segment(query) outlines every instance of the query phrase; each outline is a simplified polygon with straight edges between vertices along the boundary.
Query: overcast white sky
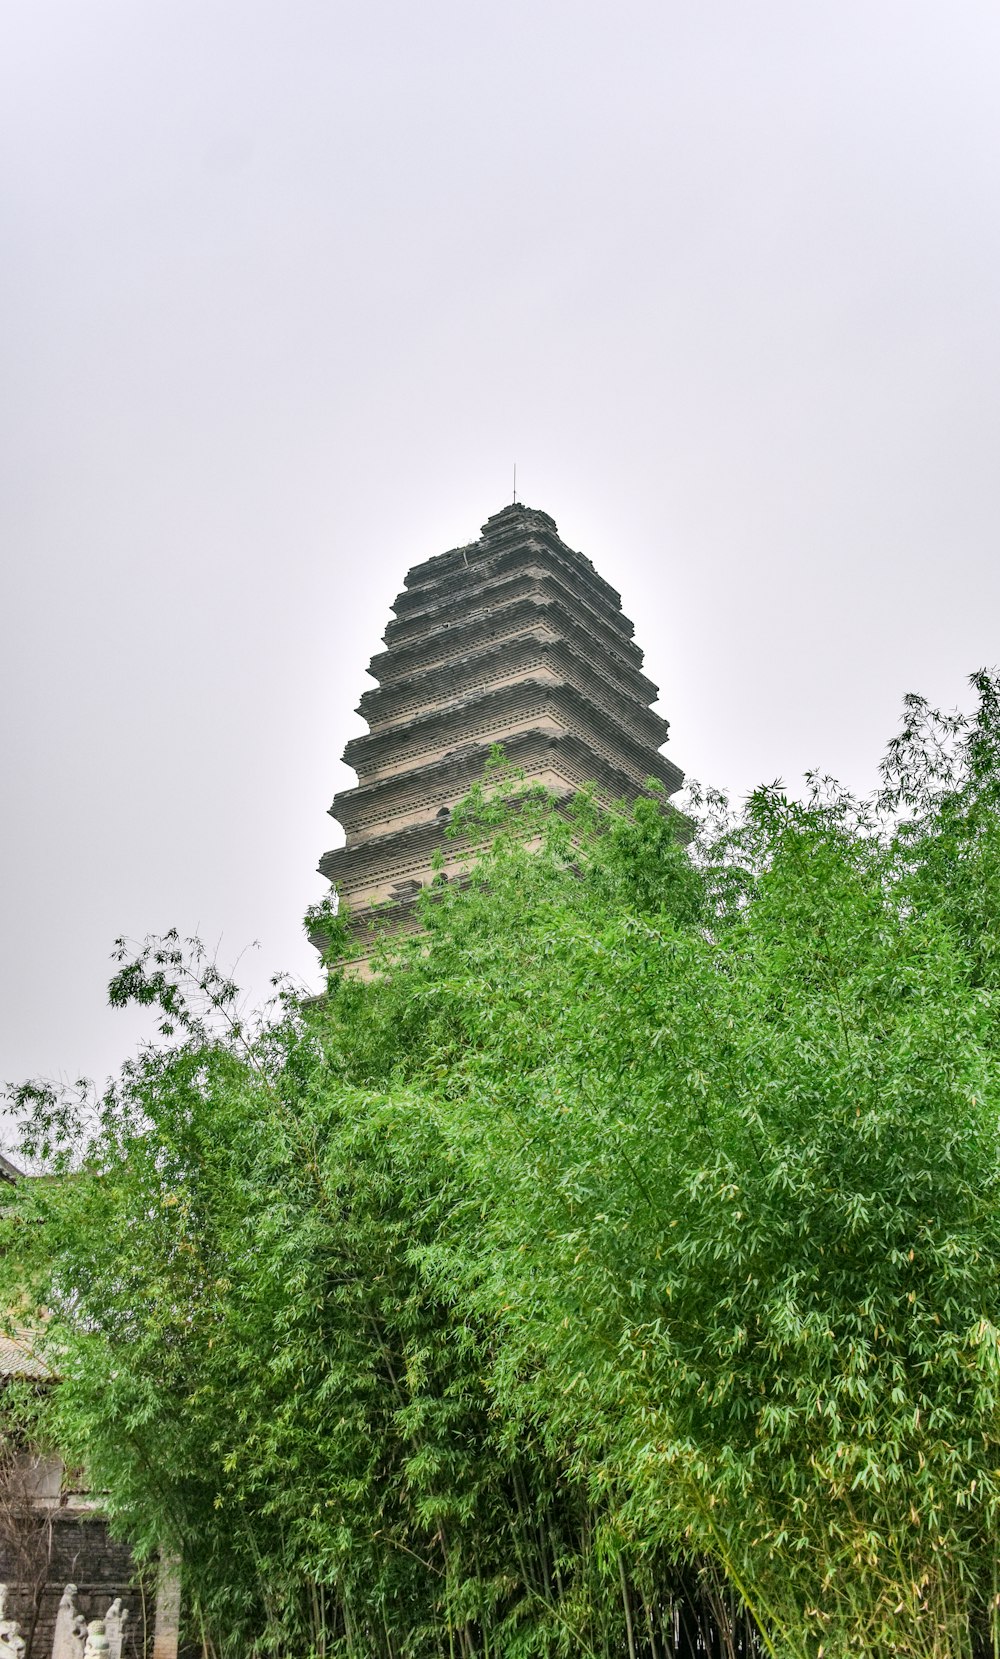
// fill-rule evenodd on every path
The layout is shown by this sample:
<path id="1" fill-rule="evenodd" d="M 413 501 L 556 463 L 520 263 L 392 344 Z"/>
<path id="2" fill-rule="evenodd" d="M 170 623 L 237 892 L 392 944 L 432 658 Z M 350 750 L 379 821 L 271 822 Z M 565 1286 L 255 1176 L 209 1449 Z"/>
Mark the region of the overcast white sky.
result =
<path id="1" fill-rule="evenodd" d="M 689 773 L 739 790 L 816 765 L 867 787 L 907 689 L 965 702 L 967 672 L 996 661 L 1000 558 L 1000 10 L 994 0 L 358 0 L 8 0 L 0 15 L 3 854 L 1 865 L 0 1076 L 107 1074 L 133 1046 L 145 1022 L 104 1007 L 114 936 L 196 928 L 228 958 L 260 940 L 245 969 L 258 990 L 278 967 L 318 982 L 299 917 L 324 888 L 314 866 L 338 833 L 324 810 L 353 776 L 338 761 L 393 599 L 410 564 L 467 539 L 508 499 L 515 458 L 521 498 L 546 510 L 621 591 L 672 727 L 670 753 Z"/>

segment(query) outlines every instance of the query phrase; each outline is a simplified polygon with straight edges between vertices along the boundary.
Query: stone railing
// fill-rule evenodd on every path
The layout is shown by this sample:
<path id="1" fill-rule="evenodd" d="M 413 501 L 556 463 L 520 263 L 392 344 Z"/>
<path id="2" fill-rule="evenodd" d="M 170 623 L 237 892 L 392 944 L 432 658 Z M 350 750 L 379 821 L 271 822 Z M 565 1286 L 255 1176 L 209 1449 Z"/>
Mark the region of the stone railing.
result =
<path id="1" fill-rule="evenodd" d="M 123 1639 L 129 1615 L 119 1597 L 112 1602 L 103 1618 L 87 1622 L 76 1606 L 77 1588 L 70 1583 L 64 1590 L 57 1615 L 51 1659 L 122 1659 Z M 9 1654 L 15 1659 L 23 1659 L 25 1645 L 17 1621 L 6 1618 L 7 1587 L 0 1584 L 0 1659 Z"/>

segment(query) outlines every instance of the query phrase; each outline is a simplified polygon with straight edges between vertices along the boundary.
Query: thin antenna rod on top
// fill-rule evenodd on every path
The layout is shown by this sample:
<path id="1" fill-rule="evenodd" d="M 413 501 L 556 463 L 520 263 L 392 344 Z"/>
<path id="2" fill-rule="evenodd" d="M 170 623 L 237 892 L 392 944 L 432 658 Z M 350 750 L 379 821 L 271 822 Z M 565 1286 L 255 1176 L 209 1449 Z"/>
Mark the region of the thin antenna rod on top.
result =
<path id="1" fill-rule="evenodd" d="M 514 462 L 513 469 L 513 503 L 517 504 L 516 485 L 516 462 Z"/>

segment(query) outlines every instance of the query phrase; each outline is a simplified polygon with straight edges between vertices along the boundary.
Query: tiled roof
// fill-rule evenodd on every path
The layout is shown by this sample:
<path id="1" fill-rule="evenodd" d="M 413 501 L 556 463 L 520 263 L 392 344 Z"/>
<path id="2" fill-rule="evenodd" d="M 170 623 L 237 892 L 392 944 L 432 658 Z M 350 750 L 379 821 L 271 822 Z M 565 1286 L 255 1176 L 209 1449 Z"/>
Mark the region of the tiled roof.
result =
<path id="1" fill-rule="evenodd" d="M 32 1351 L 30 1332 L 19 1330 L 12 1336 L 0 1332 L 0 1379 L 13 1377 L 43 1379 L 51 1378 L 52 1373 L 42 1360 Z"/>

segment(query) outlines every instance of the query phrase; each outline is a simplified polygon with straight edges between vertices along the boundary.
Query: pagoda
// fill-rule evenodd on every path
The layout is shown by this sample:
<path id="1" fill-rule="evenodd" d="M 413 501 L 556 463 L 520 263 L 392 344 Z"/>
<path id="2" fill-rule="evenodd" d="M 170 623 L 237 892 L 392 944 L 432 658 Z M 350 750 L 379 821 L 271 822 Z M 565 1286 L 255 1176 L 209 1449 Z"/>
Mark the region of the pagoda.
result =
<path id="1" fill-rule="evenodd" d="M 487 520 L 479 540 L 432 558 L 411 568 L 369 672 L 379 684 L 363 694 L 358 708 L 370 731 L 349 741 L 342 758 L 357 772 L 357 786 L 338 793 L 330 810 L 345 830 L 346 845 L 323 856 L 320 867 L 349 909 L 352 932 L 368 931 L 376 917 L 389 926 L 405 925 L 419 887 L 430 880 L 436 852 L 444 851 L 444 873 L 462 864 L 462 848 L 443 834 L 453 807 L 482 776 L 492 745 L 500 743 L 510 764 L 565 799 L 588 784 L 606 806 L 645 794 L 652 779 L 665 796 L 679 788 L 684 774 L 658 751 L 667 737 L 668 723 L 650 708 L 658 689 L 642 672 L 643 659 L 616 591 L 600 577 L 589 559 L 564 544 L 550 515 L 516 502 Z"/>

